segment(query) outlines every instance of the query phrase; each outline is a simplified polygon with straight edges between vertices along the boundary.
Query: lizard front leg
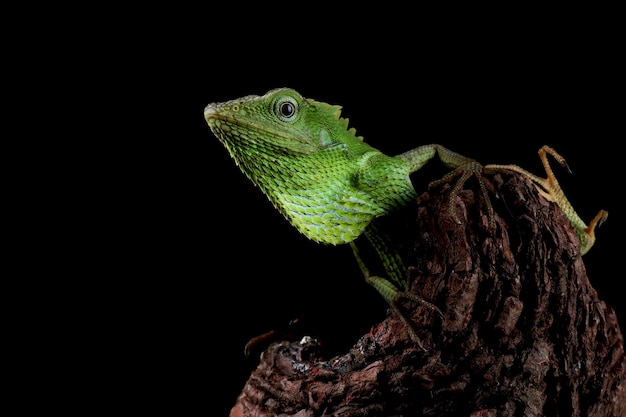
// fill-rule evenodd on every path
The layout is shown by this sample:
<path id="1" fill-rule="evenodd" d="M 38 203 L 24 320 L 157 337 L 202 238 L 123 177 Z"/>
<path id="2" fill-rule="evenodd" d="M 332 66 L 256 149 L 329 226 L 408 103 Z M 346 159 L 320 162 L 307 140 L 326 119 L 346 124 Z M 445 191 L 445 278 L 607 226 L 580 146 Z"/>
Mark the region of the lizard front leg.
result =
<path id="1" fill-rule="evenodd" d="M 459 177 L 451 190 L 450 199 L 448 205 L 448 210 L 452 218 L 459 224 L 461 223 L 455 209 L 455 197 L 459 195 L 462 190 L 464 185 L 469 178 L 474 177 L 477 179 L 480 189 L 481 196 L 486 208 L 489 219 L 489 226 L 491 231 L 495 231 L 496 223 L 493 209 L 482 174 L 484 170 L 483 165 L 471 158 L 466 157 L 450 150 L 438 144 L 430 144 L 421 146 L 396 156 L 406 161 L 409 165 L 411 173 L 418 170 L 437 155 L 442 162 L 448 167 L 454 169 L 439 179 L 431 182 L 428 187 L 431 189 L 444 183 L 450 182 L 453 179 Z"/>
<path id="2" fill-rule="evenodd" d="M 528 178 L 535 186 L 541 195 L 549 201 L 554 202 L 561 208 L 572 225 L 581 242 L 581 254 L 583 255 L 588 252 L 595 242 L 595 228 L 599 226 L 605 221 L 608 216 L 608 212 L 601 209 L 588 225 L 580 218 L 569 201 L 566 197 L 552 170 L 547 157 L 548 154 L 555 158 L 567 171 L 572 173 L 564 158 L 551 147 L 545 145 L 537 151 L 546 172 L 547 178 L 542 178 L 537 176 L 516 165 L 489 164 L 483 167 L 486 172 L 490 171 L 505 170 L 516 172 Z"/>
<path id="3" fill-rule="evenodd" d="M 411 321 L 401 309 L 399 304 L 402 299 L 406 299 L 422 305 L 435 312 L 443 319 L 443 313 L 438 307 L 418 295 L 407 291 L 407 271 L 398 253 L 391 248 L 384 235 L 379 232 L 373 223 L 364 234 L 368 242 L 376 252 L 388 276 L 387 278 L 371 274 L 361 256 L 355 241 L 350 242 L 350 246 L 367 283 L 376 289 L 378 293 L 382 296 L 407 330 L 409 336 L 422 350 L 426 351 Z"/>

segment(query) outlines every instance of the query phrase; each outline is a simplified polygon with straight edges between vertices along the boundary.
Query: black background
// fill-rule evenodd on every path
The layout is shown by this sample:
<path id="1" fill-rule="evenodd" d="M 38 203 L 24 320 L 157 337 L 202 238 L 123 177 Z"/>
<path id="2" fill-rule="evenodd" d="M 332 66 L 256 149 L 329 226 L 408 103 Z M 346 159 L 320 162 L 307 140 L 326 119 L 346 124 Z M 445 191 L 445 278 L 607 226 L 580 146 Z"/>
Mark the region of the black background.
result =
<path id="1" fill-rule="evenodd" d="M 601 208 L 609 211 L 609 219 L 597 232 L 598 241 L 585 258 L 588 275 L 600 298 L 616 309 L 623 325 L 625 311 L 620 288 L 623 273 L 616 255 L 624 228 L 623 206 L 617 202 L 623 185 L 623 68 L 613 28 L 594 21 L 592 26 L 579 20 L 557 27 L 542 21 L 463 26 L 462 31 L 442 18 L 439 25 L 423 26 L 429 17 L 414 20 L 367 21 L 303 23 L 278 17 L 241 21 L 234 10 L 225 28 L 222 13 L 214 12 L 172 24 L 158 19 L 127 42 L 116 65 L 106 64 L 124 86 L 115 85 L 116 102 L 128 112 L 107 106 L 92 119 L 104 129 L 113 118 L 126 123 L 112 132 L 122 145 L 116 148 L 105 173 L 122 184 L 111 186 L 114 199 L 102 203 L 110 212 L 115 244 L 105 250 L 114 278 L 101 284 L 110 296 L 101 327 L 112 335 L 106 341 L 119 367 L 119 388 L 111 394 L 178 411 L 201 410 L 199 414 L 226 415 L 258 360 L 258 354 L 245 359 L 242 348 L 251 337 L 282 325 L 303 313 L 309 330 L 320 336 L 330 356 L 345 351 L 387 313 L 385 303 L 365 284 L 347 246 L 329 247 L 310 242 L 291 227 L 239 170 L 203 120 L 205 105 L 287 85 L 311 98 L 343 106 L 344 114 L 366 141 L 387 154 L 395 154 L 425 143 L 438 143 L 485 163 L 515 163 L 544 176 L 536 150 L 548 143 L 566 158 L 574 174 L 553 166 L 567 196 L 586 222 Z M 429 167 L 423 169 L 424 185 L 442 173 Z M 137 394 L 146 385 L 148 394 Z M 105 139 L 100 146 L 112 148 Z"/>

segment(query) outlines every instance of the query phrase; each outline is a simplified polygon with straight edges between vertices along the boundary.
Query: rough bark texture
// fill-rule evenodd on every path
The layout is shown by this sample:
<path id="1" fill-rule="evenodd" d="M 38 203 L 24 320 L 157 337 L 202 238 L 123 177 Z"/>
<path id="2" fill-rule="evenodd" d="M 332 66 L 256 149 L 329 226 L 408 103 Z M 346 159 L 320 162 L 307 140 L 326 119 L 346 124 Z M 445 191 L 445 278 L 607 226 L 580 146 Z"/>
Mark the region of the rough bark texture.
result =
<path id="1" fill-rule="evenodd" d="M 329 360 L 322 358 L 315 340 L 275 343 L 264 352 L 258 367 L 251 375 L 231 412 L 230 416 L 473 416 L 594 416 L 626 417 L 626 360 L 622 335 L 613 309 L 598 298 L 588 279 L 576 234 L 558 207 L 539 196 L 533 186 L 517 175 L 501 174 L 489 178 L 497 223 L 496 233 L 489 233 L 484 205 L 469 181 L 457 207 L 464 223 L 458 225 L 450 218 L 447 207 L 450 187 L 442 187 L 422 196 L 417 209 L 412 291 L 441 307 L 445 317 L 443 321 L 426 308 L 405 303 L 427 351 L 420 350 L 409 338 L 401 322 L 393 315 L 376 325 L 346 354 Z"/>

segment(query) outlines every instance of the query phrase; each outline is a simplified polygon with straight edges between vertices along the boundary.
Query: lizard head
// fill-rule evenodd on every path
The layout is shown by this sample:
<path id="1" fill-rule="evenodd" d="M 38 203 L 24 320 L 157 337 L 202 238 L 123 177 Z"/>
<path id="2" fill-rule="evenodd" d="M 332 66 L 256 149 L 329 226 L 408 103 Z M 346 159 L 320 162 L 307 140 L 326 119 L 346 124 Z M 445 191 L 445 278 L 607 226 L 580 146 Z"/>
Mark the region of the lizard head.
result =
<path id="1" fill-rule="evenodd" d="M 342 144 L 349 145 L 346 140 L 362 141 L 362 137 L 356 137 L 354 128 L 348 129 L 348 119 L 340 117 L 341 106 L 327 104 L 302 97 L 295 89 L 279 88 L 270 91 L 262 96 L 252 95 L 221 103 L 212 103 L 205 108 L 204 115 L 211 130 L 226 147 L 237 162 L 241 163 L 243 158 L 260 158 L 264 152 L 271 155 L 291 155 L 295 156 L 309 154 Z"/>

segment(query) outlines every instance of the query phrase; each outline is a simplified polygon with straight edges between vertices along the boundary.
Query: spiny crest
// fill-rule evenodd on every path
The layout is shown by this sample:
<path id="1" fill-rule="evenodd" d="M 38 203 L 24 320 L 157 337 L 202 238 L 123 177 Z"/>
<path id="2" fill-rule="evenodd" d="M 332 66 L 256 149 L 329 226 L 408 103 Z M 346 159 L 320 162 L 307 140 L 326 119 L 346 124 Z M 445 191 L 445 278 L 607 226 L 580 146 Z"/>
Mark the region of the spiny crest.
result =
<path id="1" fill-rule="evenodd" d="M 349 119 L 341 117 L 342 106 L 338 105 L 332 105 L 327 103 L 321 102 L 311 99 L 306 100 L 317 109 L 319 113 L 327 117 L 338 121 L 340 127 L 345 130 L 353 134 L 359 140 L 363 141 L 363 136 L 356 136 L 356 129 L 353 127 L 349 127 Z"/>

